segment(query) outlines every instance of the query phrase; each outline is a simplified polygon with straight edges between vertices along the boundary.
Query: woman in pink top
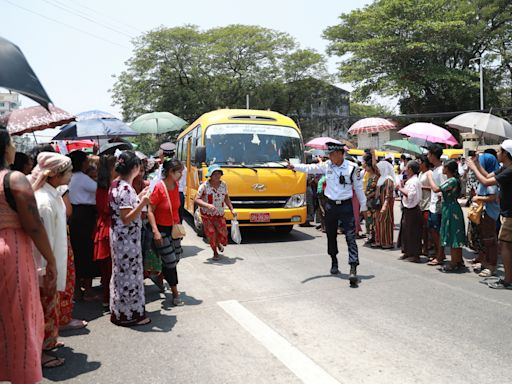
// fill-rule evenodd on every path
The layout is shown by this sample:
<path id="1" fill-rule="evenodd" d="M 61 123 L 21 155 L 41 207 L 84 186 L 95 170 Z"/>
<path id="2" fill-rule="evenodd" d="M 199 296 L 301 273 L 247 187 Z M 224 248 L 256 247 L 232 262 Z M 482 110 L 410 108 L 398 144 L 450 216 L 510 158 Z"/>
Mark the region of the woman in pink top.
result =
<path id="1" fill-rule="evenodd" d="M 33 243 L 47 262 L 46 271 L 42 289 L 49 293 L 55 292 L 57 275 L 55 259 L 44 227 L 40 217 L 32 188 L 24 174 L 16 171 L 9 174 L 8 166 L 14 162 L 15 147 L 7 131 L 0 129 L 0 266 L 0 297 L 0 321 L 3 325 L 0 329 L 0 381 L 9 381 L 13 383 L 36 383 L 42 380 L 41 363 L 45 368 L 61 365 L 63 361 L 46 354 L 42 354 L 42 346 L 44 334 L 44 318 L 39 293 L 39 286 L 33 254 Z M 9 188 L 8 192 L 4 189 L 4 177 L 10 177 L 5 183 Z"/>

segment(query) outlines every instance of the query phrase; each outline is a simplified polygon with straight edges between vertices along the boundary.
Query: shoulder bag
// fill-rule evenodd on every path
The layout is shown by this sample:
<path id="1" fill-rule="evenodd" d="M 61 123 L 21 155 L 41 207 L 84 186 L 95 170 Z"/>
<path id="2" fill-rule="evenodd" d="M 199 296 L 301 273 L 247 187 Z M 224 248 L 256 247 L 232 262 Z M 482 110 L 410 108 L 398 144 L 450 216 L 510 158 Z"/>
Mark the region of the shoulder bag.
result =
<path id="1" fill-rule="evenodd" d="M 185 227 L 180 223 L 175 224 L 173 215 L 172 206 L 171 200 L 166 187 L 165 182 L 161 181 L 162 184 L 167 197 L 170 209 L 171 216 L 172 222 L 172 228 L 171 235 L 172 239 L 180 239 L 187 235 L 186 234 Z"/>
<path id="2" fill-rule="evenodd" d="M 468 219 L 473 223 L 477 225 L 480 224 L 481 219 L 483 211 L 484 203 L 480 201 L 476 202 L 473 202 L 470 206 L 468 212 Z"/>
<path id="3" fill-rule="evenodd" d="M 16 201 L 15 201 L 14 197 L 10 188 L 10 178 L 12 171 L 8 171 L 5 175 L 3 181 L 4 192 L 6 200 L 9 206 L 15 211 L 17 211 Z"/>

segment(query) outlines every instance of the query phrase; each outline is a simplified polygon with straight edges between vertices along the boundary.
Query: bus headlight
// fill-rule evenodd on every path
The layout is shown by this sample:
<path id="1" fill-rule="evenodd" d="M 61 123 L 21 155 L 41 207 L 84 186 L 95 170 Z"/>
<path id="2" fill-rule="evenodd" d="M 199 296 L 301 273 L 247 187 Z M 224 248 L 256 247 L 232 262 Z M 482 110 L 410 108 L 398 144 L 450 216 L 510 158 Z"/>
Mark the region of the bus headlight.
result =
<path id="1" fill-rule="evenodd" d="M 296 208 L 301 207 L 305 205 L 305 194 L 303 193 L 301 194 L 296 194 L 291 196 L 287 202 L 285 206 L 285 208 Z"/>

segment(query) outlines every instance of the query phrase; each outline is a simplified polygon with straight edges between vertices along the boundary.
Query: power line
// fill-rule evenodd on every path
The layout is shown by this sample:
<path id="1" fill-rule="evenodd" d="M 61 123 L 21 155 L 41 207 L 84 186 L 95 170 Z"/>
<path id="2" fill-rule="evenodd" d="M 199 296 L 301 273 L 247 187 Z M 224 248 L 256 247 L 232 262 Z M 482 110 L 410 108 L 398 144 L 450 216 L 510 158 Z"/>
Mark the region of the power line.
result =
<path id="1" fill-rule="evenodd" d="M 145 31 L 143 31 L 137 27 L 119 20 L 114 19 L 111 15 L 109 15 L 100 12 L 95 9 L 92 8 L 79 3 L 78 1 L 73 1 L 73 5 L 76 6 L 80 7 L 98 15 L 108 19 L 109 20 L 116 22 L 118 25 L 127 27 L 137 32 L 138 33 L 142 33 Z"/>
<path id="2" fill-rule="evenodd" d="M 76 12 L 76 11 L 69 9 L 65 5 L 64 7 L 49 0 L 42 0 L 49 4 L 60 9 L 64 10 L 64 11 L 79 17 L 107 29 L 117 33 L 121 34 L 130 38 L 134 37 L 121 31 L 111 27 L 103 23 L 98 22 L 91 18 L 82 14 Z"/>
<path id="3" fill-rule="evenodd" d="M 79 32 L 90 36 L 100 40 L 126 49 L 130 49 L 130 47 L 117 43 L 100 36 L 91 33 L 71 25 L 63 22 L 59 20 L 52 18 L 40 13 L 16 4 L 9 0 L 3 0 L 13 6 L 34 14 L 51 21 L 65 26 Z"/>

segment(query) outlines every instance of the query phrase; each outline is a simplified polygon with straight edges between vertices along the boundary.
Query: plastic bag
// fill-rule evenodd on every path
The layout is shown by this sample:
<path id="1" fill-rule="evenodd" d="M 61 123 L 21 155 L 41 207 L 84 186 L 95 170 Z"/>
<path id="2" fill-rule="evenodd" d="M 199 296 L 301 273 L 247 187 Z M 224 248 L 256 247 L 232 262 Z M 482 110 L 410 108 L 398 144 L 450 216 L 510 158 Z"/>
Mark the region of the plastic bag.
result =
<path id="1" fill-rule="evenodd" d="M 231 220 L 231 237 L 234 242 L 238 244 L 240 244 L 242 240 L 238 220 L 234 218 Z"/>

